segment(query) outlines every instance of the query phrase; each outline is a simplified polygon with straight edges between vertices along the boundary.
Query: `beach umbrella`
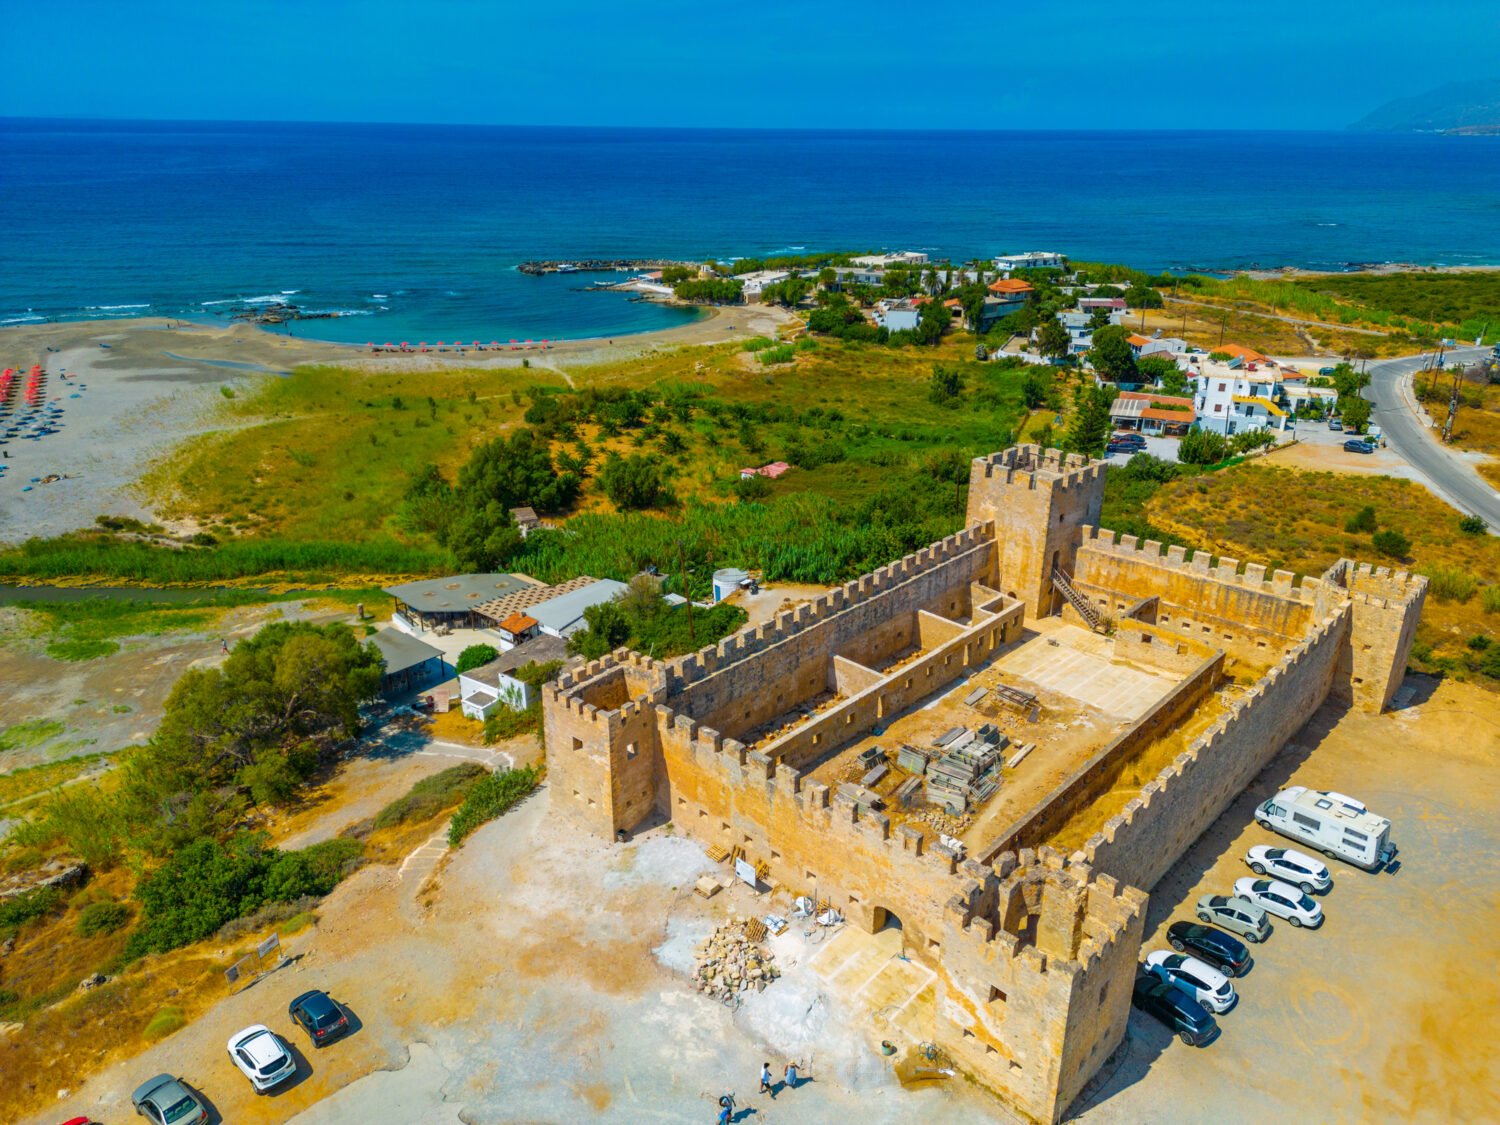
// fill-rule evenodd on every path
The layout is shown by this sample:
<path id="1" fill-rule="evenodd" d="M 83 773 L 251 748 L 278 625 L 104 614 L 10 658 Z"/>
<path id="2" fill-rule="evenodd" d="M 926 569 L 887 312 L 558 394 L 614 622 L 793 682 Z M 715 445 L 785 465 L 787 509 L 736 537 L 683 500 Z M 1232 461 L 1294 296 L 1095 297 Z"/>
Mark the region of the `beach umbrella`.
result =
<path id="1" fill-rule="evenodd" d="M 500 346 L 498 341 L 491 341 L 489 347 L 496 348 Z"/>
<path id="2" fill-rule="evenodd" d="M 479 341 L 473 341 L 472 344 L 473 348 L 478 348 L 482 346 Z"/>

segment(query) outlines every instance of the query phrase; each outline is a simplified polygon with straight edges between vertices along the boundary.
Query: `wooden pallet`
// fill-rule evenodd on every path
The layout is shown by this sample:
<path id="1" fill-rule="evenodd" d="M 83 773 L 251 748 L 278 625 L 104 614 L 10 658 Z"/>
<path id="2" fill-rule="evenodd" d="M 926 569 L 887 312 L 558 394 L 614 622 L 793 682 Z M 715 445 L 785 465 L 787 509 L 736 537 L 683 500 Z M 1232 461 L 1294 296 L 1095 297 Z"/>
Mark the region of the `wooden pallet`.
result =
<path id="1" fill-rule="evenodd" d="M 761 920 L 756 918 L 750 918 L 744 924 L 743 931 L 746 938 L 753 943 L 759 943 L 765 940 L 767 933 L 767 928 Z"/>
<path id="2" fill-rule="evenodd" d="M 724 861 L 730 854 L 730 848 L 721 844 L 714 844 L 707 848 L 707 855 L 711 862 L 720 863 Z"/>

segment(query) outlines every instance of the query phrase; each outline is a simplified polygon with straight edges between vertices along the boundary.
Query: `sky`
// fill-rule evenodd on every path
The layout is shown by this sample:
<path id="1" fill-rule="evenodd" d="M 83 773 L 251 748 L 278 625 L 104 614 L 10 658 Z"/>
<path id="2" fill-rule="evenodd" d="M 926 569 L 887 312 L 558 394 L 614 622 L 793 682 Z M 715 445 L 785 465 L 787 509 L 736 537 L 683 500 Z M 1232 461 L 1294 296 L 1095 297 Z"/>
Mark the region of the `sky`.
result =
<path id="1" fill-rule="evenodd" d="M 882 0 L 729 3 L 724 0 L 238 0 L 17 0 L 4 6 L 8 50 L 0 75 L 0 116 L 738 127 L 1042 129 L 1339 129 L 1389 99 L 1457 80 L 1495 76 L 1500 7 L 1494 0 L 1429 0 L 1424 4 L 1336 0 L 1163 0 L 928 4 Z"/>

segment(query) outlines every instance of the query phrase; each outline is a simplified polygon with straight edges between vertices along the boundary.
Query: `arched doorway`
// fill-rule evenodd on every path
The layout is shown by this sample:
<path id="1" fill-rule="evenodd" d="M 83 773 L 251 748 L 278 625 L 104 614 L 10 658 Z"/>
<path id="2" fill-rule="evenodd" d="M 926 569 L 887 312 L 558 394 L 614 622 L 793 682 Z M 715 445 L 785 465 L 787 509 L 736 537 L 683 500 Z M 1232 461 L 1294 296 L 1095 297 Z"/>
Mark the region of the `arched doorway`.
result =
<path id="1" fill-rule="evenodd" d="M 883 907 L 875 906 L 872 913 L 872 932 L 878 934 L 885 931 L 901 931 L 903 927 L 902 922 L 899 916 Z"/>

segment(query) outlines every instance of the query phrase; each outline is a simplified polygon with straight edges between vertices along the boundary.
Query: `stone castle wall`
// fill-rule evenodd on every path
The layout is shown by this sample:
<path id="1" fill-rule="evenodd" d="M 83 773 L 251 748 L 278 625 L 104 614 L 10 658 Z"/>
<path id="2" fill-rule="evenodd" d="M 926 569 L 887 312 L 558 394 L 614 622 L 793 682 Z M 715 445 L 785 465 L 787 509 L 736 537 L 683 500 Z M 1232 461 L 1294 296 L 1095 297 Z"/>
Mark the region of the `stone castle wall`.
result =
<path id="1" fill-rule="evenodd" d="M 1131 885 L 1149 889 L 1211 825 L 1323 703 L 1328 696 L 1351 625 L 1351 614 L 1346 606 L 1321 623 L 1262 678 L 1228 716 L 1190 745 L 1095 835 L 1074 857 Z"/>

